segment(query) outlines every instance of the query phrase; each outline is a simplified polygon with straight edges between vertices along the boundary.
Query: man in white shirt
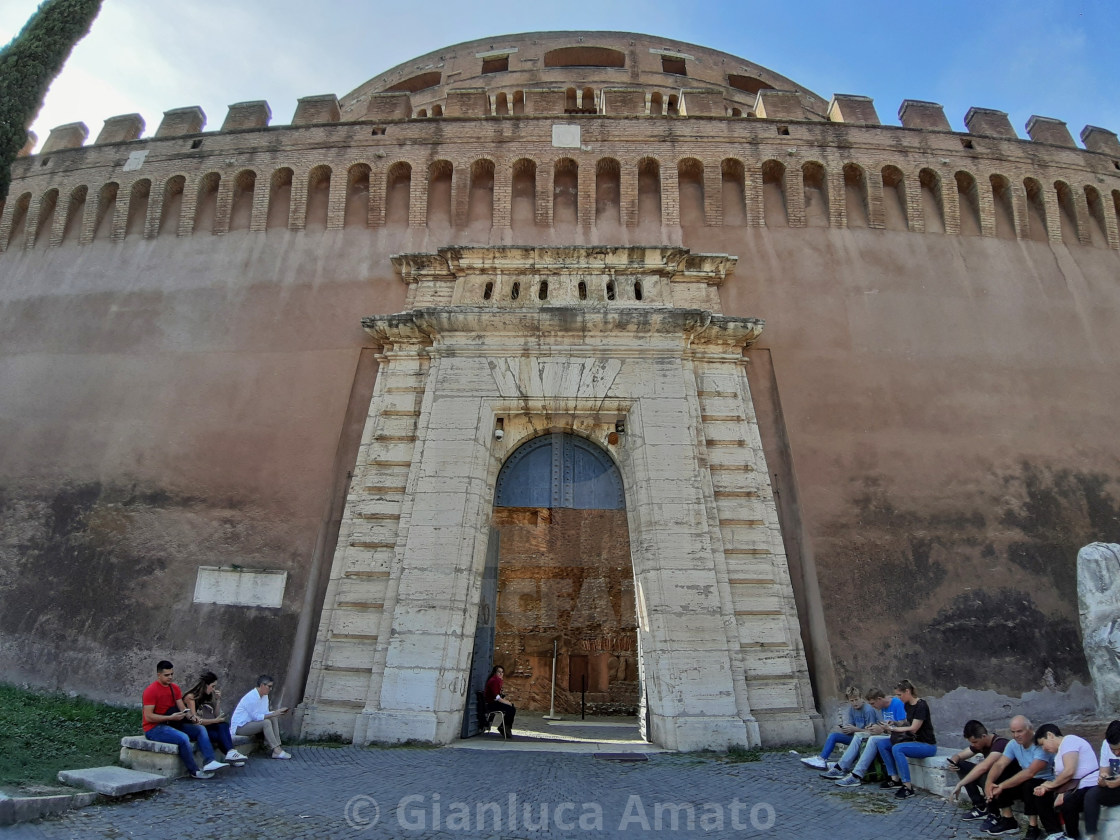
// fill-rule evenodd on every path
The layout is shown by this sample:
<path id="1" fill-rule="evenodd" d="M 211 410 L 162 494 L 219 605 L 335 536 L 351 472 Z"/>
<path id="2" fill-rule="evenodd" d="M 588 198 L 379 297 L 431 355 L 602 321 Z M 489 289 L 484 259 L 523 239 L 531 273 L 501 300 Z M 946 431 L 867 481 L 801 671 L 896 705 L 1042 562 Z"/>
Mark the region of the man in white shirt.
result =
<path id="1" fill-rule="evenodd" d="M 272 751 L 270 756 L 274 759 L 290 759 L 291 755 L 283 750 L 276 718 L 288 712 L 288 707 L 283 707 L 274 711 L 269 710 L 269 696 L 275 680 L 269 675 L 260 675 L 256 682 L 256 687 L 245 694 L 239 702 L 231 718 L 230 727 L 234 734 L 242 736 L 254 736 L 260 733 Z"/>

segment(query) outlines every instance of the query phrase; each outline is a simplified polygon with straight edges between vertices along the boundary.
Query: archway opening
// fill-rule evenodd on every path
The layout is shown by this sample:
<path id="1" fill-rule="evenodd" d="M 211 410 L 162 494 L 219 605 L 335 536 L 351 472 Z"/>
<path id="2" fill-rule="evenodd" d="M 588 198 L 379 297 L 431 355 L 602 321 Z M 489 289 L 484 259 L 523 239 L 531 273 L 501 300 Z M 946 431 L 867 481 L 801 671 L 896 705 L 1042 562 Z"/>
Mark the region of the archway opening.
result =
<path id="1" fill-rule="evenodd" d="M 503 665 L 506 690 L 518 707 L 518 720 L 540 718 L 550 711 L 569 722 L 606 716 L 635 727 L 640 701 L 639 664 L 633 569 L 621 474 L 609 455 L 596 444 L 575 434 L 556 432 L 531 439 L 514 450 L 499 472 L 469 694 L 482 688 L 492 666 Z M 468 707 L 467 721 L 475 716 Z"/>

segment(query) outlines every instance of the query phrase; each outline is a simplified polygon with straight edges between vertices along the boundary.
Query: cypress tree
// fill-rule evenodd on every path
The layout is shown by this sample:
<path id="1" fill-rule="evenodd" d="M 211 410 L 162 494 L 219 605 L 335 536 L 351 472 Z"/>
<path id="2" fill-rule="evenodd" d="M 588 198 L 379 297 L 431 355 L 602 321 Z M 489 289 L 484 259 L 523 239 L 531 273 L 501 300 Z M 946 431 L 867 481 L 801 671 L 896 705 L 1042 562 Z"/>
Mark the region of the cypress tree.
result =
<path id="1" fill-rule="evenodd" d="M 21 31 L 0 53 L 0 200 L 6 198 L 10 183 L 10 166 L 27 141 L 27 130 L 38 114 L 50 84 L 62 68 L 74 45 L 87 34 L 100 9 L 102 0 L 43 0 Z"/>

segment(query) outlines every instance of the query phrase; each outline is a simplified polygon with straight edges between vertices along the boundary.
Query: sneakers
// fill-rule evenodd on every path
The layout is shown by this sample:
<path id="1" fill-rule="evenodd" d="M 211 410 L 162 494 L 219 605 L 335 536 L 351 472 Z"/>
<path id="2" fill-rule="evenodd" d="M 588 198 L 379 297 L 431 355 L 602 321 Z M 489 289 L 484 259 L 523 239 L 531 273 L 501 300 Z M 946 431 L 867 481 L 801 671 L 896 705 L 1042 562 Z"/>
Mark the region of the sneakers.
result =
<path id="1" fill-rule="evenodd" d="M 275 759 L 284 760 L 289 760 L 292 756 L 288 752 L 281 750 L 281 752 L 272 754 L 271 758 Z"/>
<path id="2" fill-rule="evenodd" d="M 970 821 L 987 820 L 989 816 L 988 810 L 977 807 L 974 807 L 961 818 L 965 821 Z"/>
<path id="3" fill-rule="evenodd" d="M 862 783 L 861 779 L 853 773 L 849 773 L 841 779 L 836 781 L 835 784 L 842 787 L 859 787 Z"/>
<path id="4" fill-rule="evenodd" d="M 824 779 L 835 780 L 839 780 L 850 774 L 846 770 L 841 769 L 839 765 L 834 765 L 832 768 L 825 772 L 820 774 L 820 777 Z"/>
<path id="5" fill-rule="evenodd" d="M 889 777 L 879 784 L 880 789 L 884 789 L 884 790 L 896 788 L 901 788 L 901 782 Z"/>
<path id="6" fill-rule="evenodd" d="M 1072 840 L 1068 836 L 1064 831 L 1060 831 L 1051 834 L 1046 837 L 1045 840 Z"/>
<path id="7" fill-rule="evenodd" d="M 1014 833 L 1018 833 L 1019 827 L 1017 820 L 1012 817 L 1007 817 L 997 816 L 990 824 L 984 828 L 984 833 L 993 836 Z"/>
<path id="8" fill-rule="evenodd" d="M 818 755 L 808 758 L 801 759 L 801 763 L 808 767 L 813 769 L 824 770 L 829 766 L 826 760 Z"/>
<path id="9" fill-rule="evenodd" d="M 224 761 L 235 766 L 242 766 L 247 762 L 247 757 L 240 753 L 235 749 L 229 751 L 225 754 Z"/>
<path id="10" fill-rule="evenodd" d="M 914 788 L 906 785 L 900 785 L 895 794 L 895 799 L 905 799 L 914 796 L 915 792 Z"/>
<path id="11" fill-rule="evenodd" d="M 229 764 L 213 760 L 201 768 L 203 772 L 213 772 L 225 768 Z"/>
<path id="12" fill-rule="evenodd" d="M 1037 826 L 1029 826 L 1024 837 L 1024 840 L 1041 840 L 1042 836 L 1042 830 Z"/>
<path id="13" fill-rule="evenodd" d="M 208 779 L 212 778 L 214 774 L 211 772 L 205 772 L 201 770 L 197 770 L 190 773 L 189 774 L 190 777 L 196 779 Z"/>

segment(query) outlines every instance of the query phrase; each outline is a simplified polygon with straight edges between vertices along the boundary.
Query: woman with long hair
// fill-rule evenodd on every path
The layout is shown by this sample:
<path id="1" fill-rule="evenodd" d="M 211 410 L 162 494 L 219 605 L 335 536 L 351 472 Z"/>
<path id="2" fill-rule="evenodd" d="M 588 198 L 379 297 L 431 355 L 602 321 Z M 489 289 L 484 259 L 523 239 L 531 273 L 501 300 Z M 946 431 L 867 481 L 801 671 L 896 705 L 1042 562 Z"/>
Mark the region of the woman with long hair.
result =
<path id="1" fill-rule="evenodd" d="M 221 693 L 218 687 L 218 677 L 211 670 L 202 673 L 198 680 L 183 696 L 184 702 L 188 708 L 190 721 L 206 728 L 212 742 L 220 747 L 225 753 L 225 761 L 236 766 L 243 766 L 248 758 L 233 748 L 229 724 L 225 716 L 220 709 Z"/>

